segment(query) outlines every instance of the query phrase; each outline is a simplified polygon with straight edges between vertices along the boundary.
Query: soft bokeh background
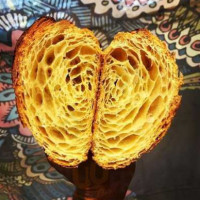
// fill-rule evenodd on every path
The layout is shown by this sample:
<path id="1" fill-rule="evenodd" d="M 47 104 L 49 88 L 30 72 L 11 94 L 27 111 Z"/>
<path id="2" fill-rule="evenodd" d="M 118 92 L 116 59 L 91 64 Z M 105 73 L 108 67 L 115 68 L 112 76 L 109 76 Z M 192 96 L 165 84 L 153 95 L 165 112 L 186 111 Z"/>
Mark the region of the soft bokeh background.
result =
<path id="1" fill-rule="evenodd" d="M 42 149 L 36 143 L 30 131 L 22 126 L 19 120 L 15 102 L 15 98 L 14 91 L 12 87 L 11 72 L 15 45 L 17 40 L 24 31 L 38 18 L 45 15 L 54 17 L 57 20 L 64 18 L 71 21 L 79 27 L 87 27 L 94 31 L 101 44 L 102 48 L 106 48 L 117 32 L 122 31 L 129 31 L 140 28 L 147 28 L 168 44 L 169 49 L 176 54 L 177 62 L 180 70 L 184 76 L 184 84 L 181 89 L 181 93 L 183 97 L 181 106 L 176 116 L 168 133 L 158 146 L 148 154 L 144 155 L 136 164 L 136 173 L 128 189 L 126 200 L 200 200 L 200 194 L 200 75 L 200 0 L 126 0 L 58 0 L 0 0 L 0 200 L 70 200 L 74 190 L 74 186 L 66 180 L 48 164 Z"/>

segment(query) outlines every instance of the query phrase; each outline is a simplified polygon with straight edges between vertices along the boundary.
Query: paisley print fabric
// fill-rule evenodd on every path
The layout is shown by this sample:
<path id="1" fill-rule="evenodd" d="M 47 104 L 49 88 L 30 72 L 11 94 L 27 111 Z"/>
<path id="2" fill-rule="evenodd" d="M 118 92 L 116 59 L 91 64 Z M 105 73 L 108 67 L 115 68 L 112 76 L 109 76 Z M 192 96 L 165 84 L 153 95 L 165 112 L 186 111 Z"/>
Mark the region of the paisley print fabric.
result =
<path id="1" fill-rule="evenodd" d="M 57 20 L 62 19 L 66 19 L 80 27 L 87 27 L 94 31 L 103 49 L 105 49 L 116 33 L 122 31 L 129 31 L 140 28 L 147 28 L 155 34 L 168 45 L 169 49 L 176 54 L 177 62 L 180 70 L 184 76 L 184 83 L 181 89 L 184 94 L 184 91 L 193 90 L 200 92 L 200 12 L 200 5 L 198 0 L 192 0 L 188 1 L 180 0 L 80 0 L 38 0 L 34 1 L 30 0 L 1 0 L 0 3 L 0 199 L 5 200 L 48 200 L 52 199 L 63 200 L 69 200 L 73 194 L 75 187 L 53 168 L 48 164 L 43 151 L 38 145 L 34 139 L 30 131 L 21 125 L 16 106 L 14 90 L 13 91 L 11 73 L 15 46 L 18 39 L 21 35 L 35 20 L 44 15 L 53 17 Z M 136 191 L 130 186 L 126 199 L 140 199 Z"/>

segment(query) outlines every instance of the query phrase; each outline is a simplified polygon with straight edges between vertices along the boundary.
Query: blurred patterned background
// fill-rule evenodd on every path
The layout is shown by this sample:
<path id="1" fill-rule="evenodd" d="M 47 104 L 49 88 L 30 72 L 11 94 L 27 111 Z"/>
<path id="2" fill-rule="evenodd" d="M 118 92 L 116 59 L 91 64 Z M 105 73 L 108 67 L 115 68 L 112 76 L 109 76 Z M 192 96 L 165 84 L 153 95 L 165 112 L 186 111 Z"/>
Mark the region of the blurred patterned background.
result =
<path id="1" fill-rule="evenodd" d="M 57 20 L 62 19 L 66 19 L 80 27 L 86 27 L 91 29 L 99 40 L 102 48 L 106 48 L 117 32 L 124 31 L 130 31 L 140 28 L 147 28 L 161 39 L 167 43 L 169 49 L 176 54 L 177 62 L 179 69 L 184 74 L 184 83 L 181 89 L 181 94 L 183 98 L 181 106 L 176 116 L 168 133 L 161 143 L 150 153 L 143 156 L 136 164 L 136 172 L 127 192 L 126 200 L 196 200 L 200 199 L 200 116 L 200 0 L 78 0 L 0 0 L 0 200 L 69 200 L 74 191 L 75 187 L 53 168 L 48 164 L 43 151 L 37 144 L 29 130 L 23 127 L 19 120 L 15 102 L 15 95 L 12 87 L 11 72 L 15 46 L 18 39 L 23 32 L 37 19 L 42 16 L 49 16 L 53 17 Z"/>

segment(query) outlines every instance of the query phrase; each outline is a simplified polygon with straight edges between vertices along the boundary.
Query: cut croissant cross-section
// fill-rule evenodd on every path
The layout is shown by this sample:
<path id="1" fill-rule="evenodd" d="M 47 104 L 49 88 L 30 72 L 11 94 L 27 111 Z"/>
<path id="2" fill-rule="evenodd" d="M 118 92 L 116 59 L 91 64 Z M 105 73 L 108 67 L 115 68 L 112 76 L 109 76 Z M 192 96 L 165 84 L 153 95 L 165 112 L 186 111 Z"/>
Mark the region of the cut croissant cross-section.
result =
<path id="1" fill-rule="evenodd" d="M 24 124 L 29 127 L 39 144 L 43 146 L 47 154 L 51 159 L 59 164 L 67 166 L 75 166 L 87 159 L 87 153 L 91 146 L 91 142 L 92 134 L 91 130 L 94 113 L 98 83 L 101 60 L 100 59 L 101 51 L 97 41 L 92 32 L 86 29 L 79 29 L 65 20 L 60 21 L 55 23 L 51 18 L 43 18 L 33 24 L 34 25 L 22 36 L 21 41 L 16 51 L 13 76 L 19 114 Z"/>
<path id="2" fill-rule="evenodd" d="M 178 70 L 174 60 L 174 56 L 169 53 L 165 45 L 156 37 L 146 30 L 129 33 L 121 33 L 117 34 L 111 44 L 105 51 L 105 63 L 101 73 L 100 92 L 97 108 L 96 119 L 94 123 L 93 138 L 93 145 L 92 149 L 94 154 L 94 160 L 100 165 L 106 168 L 117 168 L 126 166 L 138 158 L 142 153 L 147 151 L 155 145 L 165 133 L 171 122 L 171 120 L 180 102 L 180 96 L 178 96 L 178 90 L 182 80 L 178 76 Z"/>
<path id="3" fill-rule="evenodd" d="M 56 163 L 68 167 L 73 167 L 86 160 L 89 149 L 93 152 L 93 159 L 101 166 L 105 168 L 122 168 L 139 158 L 142 153 L 146 152 L 155 146 L 165 134 L 180 103 L 181 98 L 178 94 L 182 79 L 178 74 L 178 70 L 173 53 L 169 53 L 165 44 L 147 30 L 134 31 L 130 33 L 118 33 L 107 49 L 102 51 L 97 40 L 92 32 L 87 29 L 80 29 L 65 20 L 56 22 L 51 18 L 43 17 L 36 21 L 22 36 L 17 44 L 13 70 L 13 80 L 18 110 L 22 123 L 30 129 L 40 145 L 44 147 L 46 154 Z"/>

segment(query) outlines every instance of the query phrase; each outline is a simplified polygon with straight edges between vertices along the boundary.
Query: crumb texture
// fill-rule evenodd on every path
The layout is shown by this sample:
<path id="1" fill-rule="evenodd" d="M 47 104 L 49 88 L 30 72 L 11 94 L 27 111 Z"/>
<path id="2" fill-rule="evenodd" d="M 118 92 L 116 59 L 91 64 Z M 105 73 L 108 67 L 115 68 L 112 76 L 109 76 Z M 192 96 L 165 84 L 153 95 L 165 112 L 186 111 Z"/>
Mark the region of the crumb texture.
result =
<path id="1" fill-rule="evenodd" d="M 80 29 L 66 22 L 59 22 L 53 22 L 45 26 L 40 25 L 34 34 L 30 30 L 25 36 L 18 50 L 17 54 L 24 53 L 23 61 L 18 63 L 21 84 L 15 89 L 23 91 L 23 93 L 18 93 L 22 98 L 24 105 L 24 109 L 20 111 L 26 119 L 26 123 L 39 143 L 44 147 L 47 154 L 53 159 L 65 165 L 65 161 L 70 166 L 74 166 L 87 159 L 87 153 L 91 145 L 91 131 L 94 112 L 95 98 L 98 82 L 98 73 L 100 64 L 99 55 L 99 47 L 92 33 L 88 30 Z M 33 38 L 28 42 L 29 37 Z"/>
<path id="2" fill-rule="evenodd" d="M 142 152 L 146 152 L 156 141 L 159 135 L 166 129 L 165 125 L 167 118 L 170 118 L 169 114 L 173 115 L 172 111 L 173 105 L 179 103 L 178 91 L 181 81 L 178 77 L 178 70 L 173 57 L 166 48 L 164 44 L 149 32 L 145 29 L 138 32 L 126 33 L 118 33 L 110 45 L 105 51 L 105 65 L 102 72 L 100 92 L 100 97 L 98 101 L 96 120 L 94 125 L 93 146 L 94 159 L 98 162 L 97 163 L 105 168 L 116 168 L 128 166 L 132 160 L 136 160 Z"/>
<path id="3" fill-rule="evenodd" d="M 93 158 L 102 168 L 113 169 L 125 167 L 155 146 L 165 134 L 180 103 L 181 98 L 178 93 L 182 80 L 179 76 L 174 56 L 170 53 L 165 44 L 147 30 L 141 30 L 130 33 L 118 33 L 107 49 L 102 51 L 97 40 L 92 32 L 87 29 L 79 29 L 65 20 L 56 22 L 52 19 L 44 17 L 35 22 L 23 35 L 17 45 L 13 69 L 13 80 L 16 96 L 17 105 L 21 120 L 32 132 L 38 142 L 45 150 L 50 159 L 58 164 L 68 167 L 73 167 L 86 160 L 89 149 L 93 151 Z"/>

